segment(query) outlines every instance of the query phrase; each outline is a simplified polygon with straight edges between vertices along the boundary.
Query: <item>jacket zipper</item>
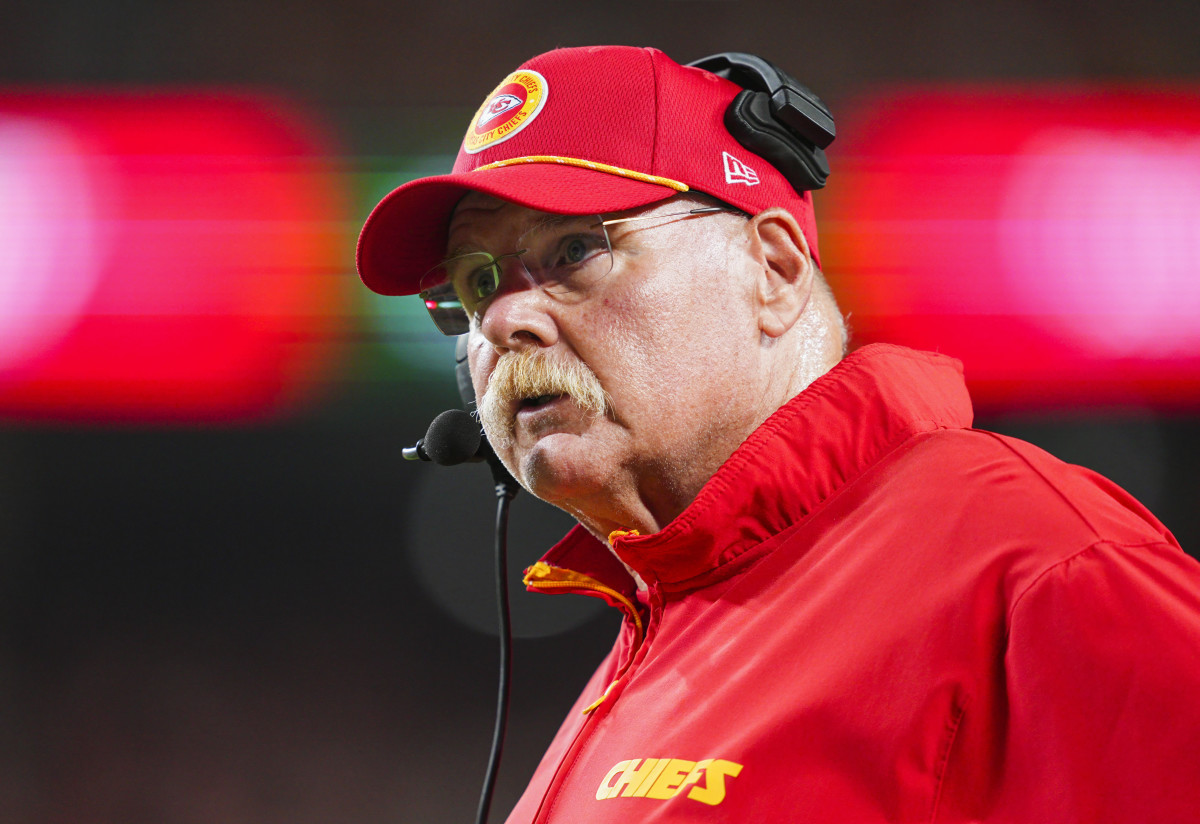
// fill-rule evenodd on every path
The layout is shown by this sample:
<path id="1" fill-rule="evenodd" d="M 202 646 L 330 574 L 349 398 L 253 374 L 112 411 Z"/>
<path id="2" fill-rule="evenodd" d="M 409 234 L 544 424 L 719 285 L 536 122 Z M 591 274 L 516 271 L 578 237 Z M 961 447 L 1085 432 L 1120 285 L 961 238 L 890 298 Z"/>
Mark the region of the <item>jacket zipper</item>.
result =
<path id="1" fill-rule="evenodd" d="M 584 574 L 560 567 L 553 567 L 541 561 L 525 570 L 524 583 L 529 589 L 554 590 L 584 594 L 595 593 L 618 605 L 633 622 L 635 631 L 634 640 L 625 664 L 617 673 L 598 699 L 583 710 L 583 714 L 591 714 L 607 697 L 613 687 L 624 675 L 641 645 L 644 635 L 644 628 L 641 616 L 634 603 L 621 593 Z"/>

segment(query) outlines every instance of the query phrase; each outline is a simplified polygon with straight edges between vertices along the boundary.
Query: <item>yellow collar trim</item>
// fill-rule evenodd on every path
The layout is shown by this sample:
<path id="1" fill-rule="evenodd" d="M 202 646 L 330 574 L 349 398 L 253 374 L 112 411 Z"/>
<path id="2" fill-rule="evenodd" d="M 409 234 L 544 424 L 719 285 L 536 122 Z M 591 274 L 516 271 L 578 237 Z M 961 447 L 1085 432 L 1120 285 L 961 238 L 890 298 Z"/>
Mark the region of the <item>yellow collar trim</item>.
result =
<path id="1" fill-rule="evenodd" d="M 647 174 L 610 165 L 570 157 L 539 155 L 511 158 L 497 161 L 478 167 L 473 171 L 481 171 L 519 164 L 542 163 L 553 163 L 586 168 L 644 182 L 664 186 L 682 192 L 689 191 L 689 185 L 668 178 Z"/>
<path id="2" fill-rule="evenodd" d="M 564 568 L 552 566 L 543 561 L 539 561 L 525 570 L 523 582 L 528 588 L 539 589 L 565 589 L 588 590 L 604 594 L 610 597 L 623 607 L 634 623 L 636 628 L 635 646 L 641 643 L 644 629 L 641 617 L 636 605 L 625 596 L 588 575 Z"/>

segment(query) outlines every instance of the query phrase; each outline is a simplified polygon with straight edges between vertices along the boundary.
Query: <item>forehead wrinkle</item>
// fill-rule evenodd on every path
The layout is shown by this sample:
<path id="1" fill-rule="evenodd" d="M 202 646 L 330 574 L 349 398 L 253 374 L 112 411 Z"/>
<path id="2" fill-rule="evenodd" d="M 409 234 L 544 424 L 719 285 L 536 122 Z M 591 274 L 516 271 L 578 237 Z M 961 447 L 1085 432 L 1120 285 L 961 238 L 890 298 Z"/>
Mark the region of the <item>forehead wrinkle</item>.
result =
<path id="1" fill-rule="evenodd" d="M 524 230 L 518 238 L 523 238 L 535 230 L 546 228 L 556 228 L 578 222 L 582 222 L 596 218 L 596 215 L 583 215 L 548 213 L 541 213 L 543 217 Z"/>
<path id="2" fill-rule="evenodd" d="M 489 219 L 505 208 L 510 206 L 528 213 L 518 220 L 517 243 L 532 231 L 546 227 L 554 228 L 595 217 L 595 215 L 579 215 L 541 212 L 506 201 L 496 200 L 494 205 L 469 206 L 461 211 L 456 211 L 451 220 L 451 236 L 455 233 L 454 223 L 463 213 L 482 212 L 477 218 L 467 217 L 467 221 L 484 220 L 483 232 L 487 232 L 495 224 Z M 455 244 L 448 249 L 447 257 L 451 258 L 474 252 L 494 252 L 475 240 L 468 239 Z M 471 231 L 469 223 L 466 231 Z"/>
<path id="3" fill-rule="evenodd" d="M 454 208 L 447 226 L 447 246 L 451 256 L 467 251 L 485 251 L 481 245 L 471 240 L 462 241 L 451 246 L 451 241 L 455 235 L 464 232 L 477 237 L 488 234 L 495 226 L 503 225 L 502 213 L 507 209 L 526 210 L 518 204 L 478 192 L 471 192 L 462 198 Z"/>

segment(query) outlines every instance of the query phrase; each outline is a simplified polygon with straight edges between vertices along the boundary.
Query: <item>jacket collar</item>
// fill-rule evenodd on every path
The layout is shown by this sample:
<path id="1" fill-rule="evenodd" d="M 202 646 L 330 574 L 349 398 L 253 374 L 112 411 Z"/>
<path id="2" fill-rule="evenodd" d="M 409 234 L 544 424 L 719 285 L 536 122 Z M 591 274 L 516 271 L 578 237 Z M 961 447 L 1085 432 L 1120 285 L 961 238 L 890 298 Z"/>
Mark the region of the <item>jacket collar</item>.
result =
<path id="1" fill-rule="evenodd" d="M 677 585 L 712 571 L 810 515 L 827 498 L 913 434 L 943 428 L 968 428 L 972 421 L 971 403 L 963 382 L 961 363 L 949 357 L 876 343 L 857 350 L 773 414 L 738 447 L 681 514 L 657 534 L 616 537 L 611 551 L 578 525 L 542 559 L 548 564 L 584 573 L 631 597 L 635 583 L 612 552 L 648 583 Z"/>

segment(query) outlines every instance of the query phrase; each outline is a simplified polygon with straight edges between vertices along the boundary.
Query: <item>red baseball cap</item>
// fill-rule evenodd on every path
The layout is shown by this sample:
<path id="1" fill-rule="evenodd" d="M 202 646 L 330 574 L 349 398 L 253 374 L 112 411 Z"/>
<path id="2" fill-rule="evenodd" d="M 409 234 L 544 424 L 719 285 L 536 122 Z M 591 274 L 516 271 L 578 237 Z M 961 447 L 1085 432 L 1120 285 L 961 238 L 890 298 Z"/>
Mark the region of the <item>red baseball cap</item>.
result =
<path id="1" fill-rule="evenodd" d="M 769 162 L 744 148 L 724 127 L 725 109 L 742 88 L 709 72 L 679 65 L 657 49 L 615 46 L 558 49 L 530 59 L 495 88 L 473 118 L 451 173 L 412 181 L 392 191 L 373 210 L 361 231 L 357 251 L 358 272 L 369 289 L 384 295 L 416 294 L 421 277 L 444 258 L 451 215 L 460 198 L 474 190 L 540 211 L 563 214 L 604 214 L 642 206 L 691 190 L 706 193 L 753 215 L 775 205 L 787 209 L 798 220 L 814 258 L 818 260 L 816 227 L 810 192 L 799 193 Z"/>

